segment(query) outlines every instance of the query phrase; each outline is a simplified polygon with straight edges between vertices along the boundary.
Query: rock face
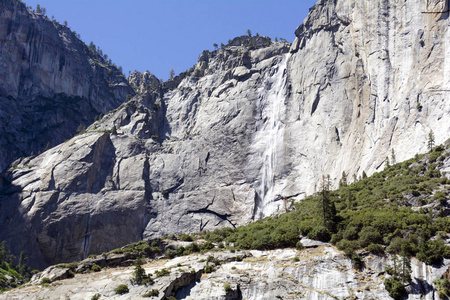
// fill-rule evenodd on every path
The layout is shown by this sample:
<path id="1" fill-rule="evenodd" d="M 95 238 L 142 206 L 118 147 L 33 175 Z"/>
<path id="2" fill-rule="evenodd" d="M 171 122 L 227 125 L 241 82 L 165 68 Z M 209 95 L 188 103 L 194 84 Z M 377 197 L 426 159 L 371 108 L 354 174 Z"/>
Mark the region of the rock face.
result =
<path id="1" fill-rule="evenodd" d="M 230 300 L 247 299 L 251 300 L 276 299 L 313 299 L 317 300 L 334 299 L 374 299 L 383 300 L 391 299 L 383 284 L 385 278 L 390 277 L 385 273 L 384 266 L 393 265 L 392 258 L 366 254 L 363 260 L 365 267 L 361 270 L 353 269 L 351 260 L 347 256 L 327 244 L 319 247 L 298 251 L 294 249 L 267 251 L 252 251 L 248 253 L 239 252 L 233 253 L 226 251 L 191 255 L 170 260 L 155 260 L 143 266 L 147 274 L 152 274 L 155 282 L 149 286 L 129 284 L 135 267 L 106 268 L 97 273 L 76 274 L 75 277 L 56 282 L 47 287 L 39 286 L 36 279 L 31 285 L 0 294 L 0 299 L 66 299 L 89 299 L 99 293 L 102 299 L 139 299 L 143 294 L 156 289 L 159 294 L 152 299 L 165 299 L 172 295 L 177 299 L 194 300 L 207 299 Z M 450 262 L 446 259 L 441 267 L 427 266 L 413 259 L 411 273 L 412 283 L 407 287 L 409 300 L 418 299 L 432 300 L 439 297 L 433 282 L 436 279 L 441 278 L 448 268 Z M 48 267 L 40 276 L 49 278 L 64 272 L 65 268 Z M 117 296 L 113 290 L 120 284 L 128 284 L 129 293 Z M 156 277 L 156 271 L 169 270 L 168 276 Z M 210 274 L 204 271 L 207 264 L 214 266 L 214 270 Z M 207 262 L 209 256 L 213 256 L 218 265 Z"/>
<path id="2" fill-rule="evenodd" d="M 54 146 L 73 136 L 80 124 L 87 126 L 92 123 L 97 116 L 119 106 L 125 99 L 127 94 L 135 94 L 123 76 L 114 66 L 109 66 L 101 56 L 91 51 L 69 28 L 49 19 L 43 15 L 26 9 L 25 4 L 16 0 L 6 0 L 0 2 L 0 154 L 0 171 L 19 157 L 29 156 L 31 152 L 37 153 L 45 150 L 47 145 Z"/>
<path id="3" fill-rule="evenodd" d="M 297 37 L 293 44 L 268 42 L 267 38 L 239 37 L 214 52 L 205 51 L 191 70 L 166 84 L 151 87 L 89 127 L 88 131 L 36 157 L 24 159 L 3 177 L 0 199 L 0 240 L 5 239 L 14 251 L 24 250 L 38 266 L 84 258 L 91 253 L 98 253 L 144 238 L 241 225 L 285 209 L 290 198 L 299 199 L 318 190 L 322 174 L 330 174 L 332 179 L 339 179 L 342 172 L 359 175 L 364 171 L 369 174 L 383 167 L 385 158 L 394 150 L 397 162 L 426 150 L 426 137 L 432 129 L 439 144 L 449 137 L 450 127 L 449 75 L 448 14 L 426 14 L 421 12 L 445 9 L 444 1 L 383 1 L 338 0 L 317 2 L 307 19 L 296 31 Z M 134 81 L 140 87 L 152 78 L 136 74 Z"/>

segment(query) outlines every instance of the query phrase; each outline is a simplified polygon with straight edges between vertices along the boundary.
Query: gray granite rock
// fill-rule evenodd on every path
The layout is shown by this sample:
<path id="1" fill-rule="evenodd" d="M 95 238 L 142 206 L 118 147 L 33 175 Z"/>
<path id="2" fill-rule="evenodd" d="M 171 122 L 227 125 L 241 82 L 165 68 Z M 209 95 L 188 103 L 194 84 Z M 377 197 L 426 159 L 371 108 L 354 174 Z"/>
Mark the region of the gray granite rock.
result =
<path id="1" fill-rule="evenodd" d="M 227 251 L 215 252 L 178 257 L 171 260 L 157 260 L 149 262 L 143 266 L 147 274 L 151 274 L 155 281 L 152 285 L 131 285 L 130 280 L 134 267 L 107 268 L 95 273 L 77 274 L 72 278 L 54 282 L 47 287 L 34 284 L 0 294 L 0 299 L 16 300 L 41 299 L 89 299 L 96 294 L 100 294 L 102 299 L 138 299 L 146 292 L 155 289 L 160 293 L 152 299 L 164 299 L 169 296 L 174 296 L 178 299 L 194 300 L 209 299 L 259 299 L 347 299 L 351 298 L 366 299 L 392 299 L 384 288 L 385 266 L 392 265 L 392 258 L 369 255 L 363 257 L 365 267 L 361 270 L 353 269 L 351 260 L 343 253 L 330 246 L 318 246 L 320 247 L 301 250 L 290 249 L 266 251 L 241 252 L 231 253 Z M 433 283 L 434 279 L 439 278 L 448 270 L 450 261 L 446 259 L 441 267 L 426 266 L 413 258 L 412 263 L 412 283 L 408 288 L 408 300 L 419 299 L 432 300 L 438 297 Z M 210 254 L 219 262 L 211 273 L 203 272 Z M 128 284 L 129 293 L 122 295 L 116 295 L 113 290 L 120 284 Z M 164 269 L 170 271 L 167 276 L 157 277 L 155 272 Z M 235 256 L 241 256 L 243 260 L 236 261 Z"/>
<path id="2" fill-rule="evenodd" d="M 0 170 L 2 170 L 16 159 L 45 151 L 48 146 L 53 147 L 76 134 L 78 126 L 82 124 L 87 127 L 97 117 L 119 106 L 125 99 L 128 94 L 134 94 L 127 81 L 116 67 L 108 65 L 100 55 L 90 52 L 85 44 L 69 28 L 49 19 L 45 15 L 26 10 L 25 4 L 16 0 L 0 1 Z"/>
<path id="3" fill-rule="evenodd" d="M 249 37 L 239 37 L 221 49 L 203 52 L 195 66 L 160 89 L 145 91 L 90 126 L 88 131 L 35 157 L 23 159 L 3 176 L 0 195 L 0 240 L 7 240 L 14 252 L 24 251 L 39 266 L 85 258 L 92 253 L 100 253 L 140 239 L 240 225 L 289 209 L 291 200 L 298 200 L 317 191 L 323 174 L 330 174 L 335 188 L 343 171 L 350 175 L 370 174 L 383 168 L 385 158 L 394 150 L 398 162 L 426 150 L 426 137 L 432 128 L 439 144 L 450 136 L 450 103 L 446 90 L 450 84 L 446 38 L 449 34 L 448 15 L 422 14 L 423 1 L 372 1 L 338 0 L 318 2 L 296 32 L 297 39 L 294 44 L 263 41 L 256 46 L 249 45 Z M 438 9 L 440 1 L 433 1 L 438 6 L 425 9 Z"/>

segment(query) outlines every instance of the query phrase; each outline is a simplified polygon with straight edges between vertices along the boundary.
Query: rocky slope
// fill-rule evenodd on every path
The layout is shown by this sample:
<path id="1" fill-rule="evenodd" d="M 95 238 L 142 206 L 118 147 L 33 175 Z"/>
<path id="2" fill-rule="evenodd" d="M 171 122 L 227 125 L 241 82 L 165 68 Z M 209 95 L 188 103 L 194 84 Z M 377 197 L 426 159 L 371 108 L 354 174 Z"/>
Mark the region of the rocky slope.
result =
<path id="1" fill-rule="evenodd" d="M 6 0 L 0 2 L 0 125 L 0 171 L 19 157 L 29 156 L 31 152 L 43 152 L 47 146 L 54 146 L 73 136 L 81 123 L 86 126 L 92 123 L 97 116 L 119 106 L 125 99 L 128 94 L 135 94 L 123 76 L 115 67 L 111 66 L 97 53 L 90 51 L 82 41 L 69 28 L 49 19 L 42 14 L 27 10 L 22 1 Z"/>
<path id="2" fill-rule="evenodd" d="M 428 14 L 422 12 L 446 9 L 445 1 L 433 1 L 425 5 L 422 1 L 372 1 L 338 0 L 318 2 L 311 10 L 307 19 L 296 31 L 297 37 L 293 44 L 273 42 L 263 37 L 239 37 L 217 51 L 201 53 L 197 64 L 188 72 L 168 83 L 152 87 L 152 75 L 137 74 L 133 80 L 145 91 L 89 127 L 88 131 L 36 157 L 22 160 L 9 172 L 4 174 L 0 199 L 0 240 L 6 239 L 15 252 L 25 249 L 36 266 L 84 258 L 91 253 L 99 253 L 143 238 L 241 225 L 284 209 L 289 198 L 299 199 L 318 190 L 321 174 L 330 174 L 332 179 L 339 179 L 342 172 L 359 175 L 364 171 L 369 174 L 383 167 L 385 158 L 394 150 L 398 162 L 425 150 L 428 131 L 434 130 L 437 144 L 449 137 L 450 115 L 448 63 L 448 13 Z"/>
<path id="3" fill-rule="evenodd" d="M 327 244 L 319 245 L 300 251 L 292 249 L 265 251 L 236 252 L 222 251 L 191 255 L 168 260 L 153 260 L 143 266 L 147 274 L 151 274 L 156 281 L 150 285 L 130 285 L 130 279 L 133 274 L 134 266 L 105 268 L 101 271 L 75 275 L 75 277 L 58 281 L 62 274 L 67 273 L 67 268 L 59 268 L 51 267 L 42 273 L 34 277 L 30 285 L 0 294 L 0 299 L 89 299 L 96 294 L 101 294 L 100 299 L 139 299 L 143 294 L 156 289 L 158 294 L 151 299 L 165 299 L 170 296 L 174 296 L 178 299 L 234 299 L 351 299 L 392 299 L 384 287 L 383 280 L 390 276 L 385 273 L 384 266 L 392 264 L 392 258 L 365 254 L 364 261 L 365 267 L 361 270 L 354 269 L 348 257 Z M 432 280 L 442 277 L 448 269 L 448 259 L 439 267 L 428 266 L 412 259 L 412 282 L 408 287 L 408 299 L 437 299 L 437 292 Z M 117 295 L 114 290 L 121 283 L 129 286 L 129 292 L 123 295 Z M 42 286 L 38 283 L 45 277 L 53 281 L 49 286 Z M 155 273 L 164 269 L 169 271 L 166 276 L 158 277 Z M 205 265 L 215 266 L 211 273 L 205 272 Z"/>

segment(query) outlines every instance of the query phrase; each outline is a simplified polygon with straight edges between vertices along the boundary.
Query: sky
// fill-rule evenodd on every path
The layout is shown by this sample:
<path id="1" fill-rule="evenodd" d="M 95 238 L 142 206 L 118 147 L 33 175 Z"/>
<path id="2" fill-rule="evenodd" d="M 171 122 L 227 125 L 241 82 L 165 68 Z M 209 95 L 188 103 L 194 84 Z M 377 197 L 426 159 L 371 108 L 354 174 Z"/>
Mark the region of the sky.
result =
<path id="1" fill-rule="evenodd" d="M 171 67 L 178 74 L 192 67 L 203 50 L 214 50 L 213 44 L 226 44 L 228 40 L 245 34 L 249 28 L 253 35 L 257 33 L 264 36 L 284 38 L 291 43 L 295 38 L 294 30 L 302 23 L 310 8 L 318 0 L 23 0 L 27 5 L 36 8 L 36 3 L 45 8 L 48 17 L 54 16 L 59 23 L 66 21 L 71 29 L 81 35 L 81 39 L 87 44 L 92 41 L 103 50 L 116 65 L 122 66 L 125 76 L 135 70 L 143 72 L 147 70 L 167 81 Z"/>

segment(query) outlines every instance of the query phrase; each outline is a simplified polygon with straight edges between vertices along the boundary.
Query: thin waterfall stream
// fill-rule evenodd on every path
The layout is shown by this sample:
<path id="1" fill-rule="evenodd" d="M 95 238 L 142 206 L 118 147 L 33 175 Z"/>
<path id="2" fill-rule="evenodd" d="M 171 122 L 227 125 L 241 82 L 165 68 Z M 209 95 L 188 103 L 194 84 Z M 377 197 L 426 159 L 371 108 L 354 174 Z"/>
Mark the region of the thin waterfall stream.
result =
<path id="1" fill-rule="evenodd" d="M 261 166 L 255 188 L 259 200 L 257 203 L 255 218 L 261 218 L 270 215 L 277 211 L 283 203 L 279 202 L 285 184 L 282 179 L 284 160 L 285 99 L 286 97 L 286 71 L 288 58 L 288 54 L 284 54 L 280 59 L 277 65 L 269 72 L 266 75 L 261 86 L 258 91 L 258 111 L 261 117 L 256 121 L 257 130 L 253 144 L 255 157 L 260 161 Z"/>

